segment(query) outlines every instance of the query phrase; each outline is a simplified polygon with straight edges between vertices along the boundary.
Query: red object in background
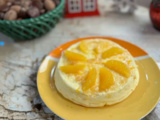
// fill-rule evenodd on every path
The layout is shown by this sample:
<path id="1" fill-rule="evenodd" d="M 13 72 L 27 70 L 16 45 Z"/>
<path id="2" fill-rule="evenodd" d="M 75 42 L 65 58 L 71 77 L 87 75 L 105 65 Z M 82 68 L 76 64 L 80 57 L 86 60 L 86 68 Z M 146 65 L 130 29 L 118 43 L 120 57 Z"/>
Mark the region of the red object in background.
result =
<path id="1" fill-rule="evenodd" d="M 66 18 L 77 17 L 89 16 L 94 15 L 99 15 L 98 7 L 97 2 L 97 0 L 66 0 L 66 14 L 65 16 Z"/>
<path id="2" fill-rule="evenodd" d="M 160 4 L 159 0 L 153 0 L 150 6 L 150 17 L 154 27 L 159 30 L 160 30 Z"/>

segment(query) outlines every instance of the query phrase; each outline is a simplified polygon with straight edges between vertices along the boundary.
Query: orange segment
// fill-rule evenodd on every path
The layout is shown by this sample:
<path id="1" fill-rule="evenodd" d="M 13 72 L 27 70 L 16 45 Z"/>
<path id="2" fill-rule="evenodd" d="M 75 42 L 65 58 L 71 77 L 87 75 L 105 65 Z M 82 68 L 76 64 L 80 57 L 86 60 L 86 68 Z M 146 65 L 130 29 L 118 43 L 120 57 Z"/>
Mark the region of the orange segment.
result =
<path id="1" fill-rule="evenodd" d="M 109 47 L 110 43 L 105 41 L 106 42 L 101 41 L 98 46 L 96 46 L 95 50 L 94 48 L 95 53 L 98 53 L 96 54 L 101 53 L 105 50 L 105 49 Z"/>
<path id="2" fill-rule="evenodd" d="M 82 85 L 82 90 L 85 91 L 86 91 L 90 89 L 96 85 L 97 74 L 97 70 L 94 68 L 92 68 L 87 75 L 83 84 Z"/>
<path id="3" fill-rule="evenodd" d="M 129 77 L 131 73 L 130 74 L 130 70 L 128 66 L 124 63 L 117 60 L 110 60 L 106 62 L 105 65 L 105 66 L 114 71 L 124 76 L 125 77 Z"/>
<path id="4" fill-rule="evenodd" d="M 108 69 L 104 68 L 100 68 L 99 79 L 100 77 L 99 87 L 99 91 L 106 91 L 104 90 L 109 89 L 113 84 L 114 86 L 114 82 L 113 75 Z"/>
<path id="5" fill-rule="evenodd" d="M 80 42 L 79 47 L 80 50 L 85 53 L 89 53 L 89 51 L 88 46 L 87 46 L 85 41 L 81 41 L 83 42 Z"/>
<path id="6" fill-rule="evenodd" d="M 64 66 L 61 66 L 59 67 L 61 71 L 67 74 L 80 74 L 82 70 L 84 70 L 86 66 L 84 65 L 68 65 Z"/>
<path id="7" fill-rule="evenodd" d="M 86 57 L 78 53 L 73 52 L 66 50 L 65 52 L 65 56 L 69 59 L 67 60 L 76 61 L 86 61 L 88 59 Z"/>
<path id="8" fill-rule="evenodd" d="M 125 51 L 124 50 L 118 47 L 112 47 L 112 48 L 102 53 L 102 57 L 103 59 L 111 57 L 116 55 L 121 54 Z"/>

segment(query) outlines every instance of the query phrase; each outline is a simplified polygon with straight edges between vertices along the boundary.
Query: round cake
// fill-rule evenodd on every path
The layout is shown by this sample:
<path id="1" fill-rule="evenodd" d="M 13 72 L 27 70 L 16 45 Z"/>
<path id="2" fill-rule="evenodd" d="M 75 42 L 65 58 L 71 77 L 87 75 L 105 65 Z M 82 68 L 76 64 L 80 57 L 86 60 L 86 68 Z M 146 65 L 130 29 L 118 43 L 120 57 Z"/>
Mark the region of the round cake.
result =
<path id="1" fill-rule="evenodd" d="M 111 105 L 120 102 L 128 97 L 135 89 L 138 84 L 139 80 L 139 74 L 137 66 L 130 52 L 116 43 L 108 40 L 100 39 L 92 39 L 90 40 L 84 40 L 73 45 L 63 52 L 58 63 L 54 76 L 55 81 L 55 85 L 58 91 L 67 99 L 77 104 L 88 107 L 100 107 L 106 105 Z"/>

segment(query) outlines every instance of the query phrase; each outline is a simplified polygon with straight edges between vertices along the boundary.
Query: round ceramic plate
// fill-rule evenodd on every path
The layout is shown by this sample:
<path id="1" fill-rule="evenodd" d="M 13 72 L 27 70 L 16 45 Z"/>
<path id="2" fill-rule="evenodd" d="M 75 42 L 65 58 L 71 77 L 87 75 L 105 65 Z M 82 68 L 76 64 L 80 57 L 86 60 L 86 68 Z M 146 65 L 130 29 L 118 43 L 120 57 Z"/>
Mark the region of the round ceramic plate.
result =
<path id="1" fill-rule="evenodd" d="M 54 50 L 45 58 L 40 67 L 38 73 L 37 80 L 38 90 L 40 95 L 42 99 L 48 107 L 49 108 L 56 114 L 62 118 L 68 120 L 120 120 L 118 119 L 125 120 L 137 120 L 142 118 L 148 114 L 155 107 L 159 100 L 160 96 L 160 73 L 159 69 L 154 60 L 150 57 L 149 57 L 147 53 L 138 47 L 128 42 L 113 38 L 105 37 L 91 37 L 89 38 L 83 38 L 72 41 L 67 43 L 60 46 Z M 140 80 L 138 85 L 134 92 L 126 99 L 123 101 L 119 103 L 114 105 L 96 108 L 89 108 L 78 105 L 66 99 L 60 94 L 59 94 L 54 85 L 53 72 L 56 65 L 63 50 L 67 49 L 70 46 L 75 43 L 85 39 L 94 39 L 96 38 L 100 38 L 107 39 L 113 41 L 117 43 L 123 47 L 129 50 L 132 55 L 135 59 L 136 63 L 137 63 L 140 75 Z"/>

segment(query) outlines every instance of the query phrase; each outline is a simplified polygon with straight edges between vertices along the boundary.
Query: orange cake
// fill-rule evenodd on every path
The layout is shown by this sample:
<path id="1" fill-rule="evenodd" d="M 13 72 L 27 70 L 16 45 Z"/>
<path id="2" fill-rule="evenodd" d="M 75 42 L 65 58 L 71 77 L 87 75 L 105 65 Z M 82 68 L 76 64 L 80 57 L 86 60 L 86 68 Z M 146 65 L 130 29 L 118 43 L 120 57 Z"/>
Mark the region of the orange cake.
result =
<path id="1" fill-rule="evenodd" d="M 120 102 L 128 97 L 135 89 L 138 84 L 139 80 L 139 74 L 138 69 L 134 60 L 130 53 L 126 49 L 115 43 L 111 41 L 102 39 L 92 39 L 90 40 L 84 40 L 73 45 L 63 52 L 56 68 L 54 77 L 55 79 L 55 84 L 58 91 L 67 99 L 73 102 L 83 106 L 90 107 L 100 107 L 106 105 L 111 105 Z"/>

